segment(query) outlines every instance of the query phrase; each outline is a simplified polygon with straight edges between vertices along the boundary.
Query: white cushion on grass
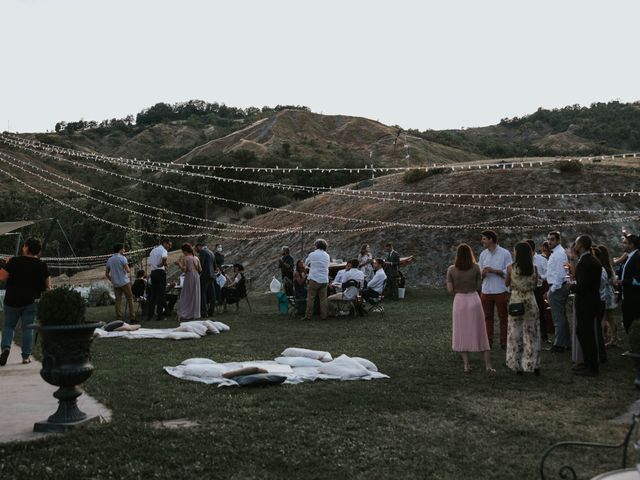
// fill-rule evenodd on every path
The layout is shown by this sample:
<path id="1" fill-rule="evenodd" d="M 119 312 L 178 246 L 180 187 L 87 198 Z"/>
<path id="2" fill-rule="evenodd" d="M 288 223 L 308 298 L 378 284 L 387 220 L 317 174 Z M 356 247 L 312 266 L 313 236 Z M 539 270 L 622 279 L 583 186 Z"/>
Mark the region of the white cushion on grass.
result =
<path id="1" fill-rule="evenodd" d="M 221 332 L 220 331 L 212 321 L 208 320 L 202 322 L 202 324 L 206 327 L 208 332 L 214 334 L 218 334 Z"/>
<path id="2" fill-rule="evenodd" d="M 202 358 L 191 358 L 186 360 L 185 360 L 180 364 L 184 365 L 203 364 L 216 364 L 216 362 L 210 359 Z"/>
<path id="3" fill-rule="evenodd" d="M 330 362 L 332 359 L 331 353 L 322 351 L 317 351 L 301 348 L 286 348 L 281 354 L 282 357 L 303 357 L 315 359 L 324 362 Z"/>
<path id="4" fill-rule="evenodd" d="M 319 367 L 323 365 L 323 362 L 320 361 L 313 358 L 301 357 L 278 357 L 274 360 L 279 364 L 288 365 L 292 367 Z"/>
<path id="5" fill-rule="evenodd" d="M 212 321 L 212 322 L 217 329 L 221 332 L 230 330 L 230 327 L 224 323 L 219 321 Z"/>
<path id="6" fill-rule="evenodd" d="M 226 369 L 221 366 L 217 365 L 205 364 L 191 364 L 185 366 L 183 372 L 185 376 L 198 377 L 221 377 L 226 370 Z"/>
<path id="7" fill-rule="evenodd" d="M 319 373 L 332 376 L 338 377 L 341 379 L 351 379 L 369 376 L 370 372 L 357 361 L 345 355 L 342 355 L 334 360 L 325 364 L 319 368 Z"/>
<path id="8" fill-rule="evenodd" d="M 376 372 L 378 372 L 378 369 L 376 365 L 372 362 L 364 358 L 358 357 L 351 357 L 351 359 L 356 361 L 359 363 L 369 371 Z"/>
<path id="9" fill-rule="evenodd" d="M 189 322 L 183 322 L 173 331 L 178 332 L 190 332 L 195 333 L 202 337 L 207 334 L 207 327 L 201 323 Z"/>

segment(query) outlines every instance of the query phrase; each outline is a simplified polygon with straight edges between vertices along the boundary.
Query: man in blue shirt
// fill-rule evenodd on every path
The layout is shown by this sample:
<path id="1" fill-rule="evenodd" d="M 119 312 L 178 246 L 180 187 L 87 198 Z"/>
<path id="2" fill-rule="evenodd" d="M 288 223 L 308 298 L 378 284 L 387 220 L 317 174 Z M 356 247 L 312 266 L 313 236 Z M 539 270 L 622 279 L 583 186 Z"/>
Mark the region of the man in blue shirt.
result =
<path id="1" fill-rule="evenodd" d="M 105 277 L 112 282 L 114 290 L 116 302 L 115 303 L 115 316 L 116 320 L 121 320 L 121 303 L 123 292 L 127 300 L 129 312 L 130 322 L 135 323 L 135 309 L 129 276 L 130 268 L 127 260 L 124 255 L 125 251 L 124 244 L 120 243 L 116 243 L 113 248 L 113 255 L 107 260 Z"/>

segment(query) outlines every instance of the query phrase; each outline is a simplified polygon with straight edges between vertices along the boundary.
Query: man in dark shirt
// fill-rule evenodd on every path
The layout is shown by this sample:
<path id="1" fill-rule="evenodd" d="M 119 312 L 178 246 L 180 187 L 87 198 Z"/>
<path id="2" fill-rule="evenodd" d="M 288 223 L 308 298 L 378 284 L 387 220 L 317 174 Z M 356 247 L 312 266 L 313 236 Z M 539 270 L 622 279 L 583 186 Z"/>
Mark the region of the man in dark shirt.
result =
<path id="1" fill-rule="evenodd" d="M 199 243 L 196 248 L 202 269 L 200 276 L 201 319 L 214 314 L 216 301 L 215 296 L 214 282 L 215 278 L 216 261 L 214 255 L 205 244 Z"/>
<path id="2" fill-rule="evenodd" d="M 38 258 L 41 250 L 41 244 L 39 240 L 34 238 L 28 238 L 23 245 L 23 256 L 12 257 L 0 271 L 0 281 L 6 281 L 6 292 L 4 302 L 4 313 L 5 319 L 2 334 L 0 360 L 0 366 L 4 366 L 7 361 L 12 343 L 16 326 L 21 320 L 22 328 L 22 363 L 30 363 L 31 359 L 33 340 L 33 330 L 29 327 L 34 321 L 36 314 L 36 301 L 42 292 L 51 288 L 50 275 L 46 264 Z"/>
<path id="3" fill-rule="evenodd" d="M 281 256 L 279 260 L 279 267 L 281 271 L 282 280 L 286 295 L 290 297 L 294 295 L 293 288 L 293 283 L 294 261 L 293 257 L 290 254 L 290 248 L 286 246 L 282 247 Z"/>
<path id="4" fill-rule="evenodd" d="M 388 285 L 392 300 L 397 301 L 398 299 L 398 283 L 400 259 L 398 252 L 394 250 L 392 243 L 387 243 L 385 246 L 386 257 L 384 261 L 384 270 L 388 281 Z"/>
<path id="5" fill-rule="evenodd" d="M 626 257 L 622 263 L 619 279 L 616 283 L 621 289 L 622 293 L 622 310 L 623 324 L 627 333 L 629 332 L 632 324 L 635 320 L 640 318 L 640 256 L 639 252 L 640 244 L 640 236 L 628 234 L 623 239 L 623 245 Z"/>
<path id="6" fill-rule="evenodd" d="M 575 284 L 571 285 L 571 290 L 575 295 L 576 325 L 576 335 L 582 348 L 584 361 L 583 367 L 574 367 L 574 374 L 589 376 L 596 376 L 599 372 L 599 362 L 596 335 L 597 314 L 600 303 L 600 284 L 602 265 L 591 253 L 592 241 L 588 235 L 581 235 L 575 242 L 574 251 L 580 256 L 575 269 Z"/>

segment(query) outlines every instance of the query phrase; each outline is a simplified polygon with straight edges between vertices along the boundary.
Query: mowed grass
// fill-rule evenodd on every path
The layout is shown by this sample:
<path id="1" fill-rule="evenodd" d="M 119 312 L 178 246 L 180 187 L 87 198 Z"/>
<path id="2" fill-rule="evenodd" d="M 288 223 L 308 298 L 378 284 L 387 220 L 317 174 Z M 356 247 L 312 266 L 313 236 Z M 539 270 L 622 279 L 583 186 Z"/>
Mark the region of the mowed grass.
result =
<path id="1" fill-rule="evenodd" d="M 497 374 L 487 374 L 476 354 L 472 374 L 463 374 L 461 359 L 451 351 L 451 298 L 438 290 L 410 290 L 405 301 L 387 304 L 386 315 L 307 322 L 277 314 L 273 296 L 252 295 L 252 314 L 243 303 L 238 315 L 233 309 L 218 318 L 231 326 L 230 332 L 193 341 L 103 339 L 93 342 L 94 374 L 84 389 L 112 409 L 114 418 L 110 424 L 90 425 L 67 434 L 32 442 L 0 446 L 0 478 L 66 479 L 85 478 L 199 478 L 256 479 L 386 478 L 485 479 L 536 478 L 539 458 L 548 445 L 563 440 L 620 442 L 626 429 L 608 421 L 624 412 L 638 396 L 632 384 L 634 374 L 630 361 L 619 356 L 622 350 L 609 350 L 609 361 L 597 380 L 572 376 L 569 355 L 544 353 L 541 377 L 518 376 L 503 366 L 504 352 L 496 348 L 492 355 Z M 328 350 L 335 356 L 343 353 L 372 359 L 390 380 L 342 382 L 329 381 L 255 389 L 223 388 L 175 379 L 161 369 L 191 357 L 209 357 L 219 362 L 275 358 L 286 346 Z M 619 466 L 619 453 L 574 451 L 568 453 L 583 478 Z M 196 427 L 175 429 L 153 427 L 154 421 L 186 418 L 198 423 Z M 90 319 L 111 320 L 113 308 L 88 309 Z"/>

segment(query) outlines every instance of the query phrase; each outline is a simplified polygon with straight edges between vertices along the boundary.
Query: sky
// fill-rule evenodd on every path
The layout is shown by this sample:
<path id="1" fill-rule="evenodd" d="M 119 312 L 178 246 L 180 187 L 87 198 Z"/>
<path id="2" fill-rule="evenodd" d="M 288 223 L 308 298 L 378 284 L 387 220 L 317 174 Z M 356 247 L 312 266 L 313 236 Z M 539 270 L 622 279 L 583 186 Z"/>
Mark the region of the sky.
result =
<path id="1" fill-rule="evenodd" d="M 520 2 L 509 0 L 410 1 L 346 0 L 228 0 L 0 0 L 0 130 L 24 132 L 52 130 L 57 121 L 118 119 L 159 102 L 175 102 L 197 99 L 240 107 L 286 104 L 306 105 L 317 113 L 362 116 L 404 128 L 441 129 L 481 126 L 498 123 L 501 118 L 525 115 L 539 109 L 614 100 L 640 101 L 637 20 L 640 16 L 640 3 L 636 0 L 601 1 L 579 0 Z"/>

